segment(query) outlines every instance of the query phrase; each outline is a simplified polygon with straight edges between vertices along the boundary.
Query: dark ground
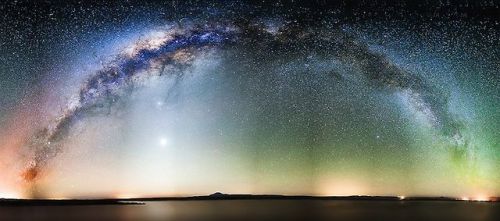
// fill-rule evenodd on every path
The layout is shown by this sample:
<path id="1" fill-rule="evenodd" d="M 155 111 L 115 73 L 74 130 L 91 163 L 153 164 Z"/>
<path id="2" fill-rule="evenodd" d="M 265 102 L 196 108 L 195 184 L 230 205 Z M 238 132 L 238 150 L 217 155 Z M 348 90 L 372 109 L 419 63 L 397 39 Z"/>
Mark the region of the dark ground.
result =
<path id="1" fill-rule="evenodd" d="M 215 194 L 210 196 L 202 196 L 183 198 L 153 198 L 117 200 L 113 199 L 89 200 L 6 200 L 0 201 L 0 220 L 122 220 L 262 220 L 421 220 L 452 220 L 459 221 L 463 220 L 494 221 L 500 220 L 500 202 L 482 202 L 460 201 L 447 198 L 413 198 L 402 200 L 396 197 L 321 197 L 299 196 L 271 196 L 233 195 Z"/>

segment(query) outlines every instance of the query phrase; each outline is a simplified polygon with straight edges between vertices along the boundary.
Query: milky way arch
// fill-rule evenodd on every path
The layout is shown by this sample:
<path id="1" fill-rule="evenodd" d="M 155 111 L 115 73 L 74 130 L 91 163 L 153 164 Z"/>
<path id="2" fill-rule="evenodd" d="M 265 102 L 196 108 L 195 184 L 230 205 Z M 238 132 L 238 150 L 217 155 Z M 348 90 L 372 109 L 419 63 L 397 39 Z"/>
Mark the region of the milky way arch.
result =
<path id="1" fill-rule="evenodd" d="M 394 91 L 404 95 L 410 100 L 409 105 L 425 116 L 430 123 L 446 137 L 454 140 L 458 143 L 463 143 L 460 121 L 453 117 L 448 110 L 448 99 L 445 93 L 433 87 L 422 78 L 396 66 L 385 56 L 370 50 L 368 46 L 343 31 L 327 32 L 323 29 L 319 31 L 312 29 L 299 33 L 291 27 L 281 26 L 278 31 L 269 32 L 266 27 L 252 24 L 247 27 L 240 27 L 234 24 L 222 24 L 206 25 L 174 26 L 162 31 L 161 35 L 138 41 L 115 57 L 110 63 L 90 76 L 81 87 L 74 99 L 70 100 L 60 116 L 33 137 L 28 144 L 34 151 L 34 156 L 27 168 L 22 175 L 25 181 L 34 184 L 44 166 L 63 149 L 58 141 L 64 140 L 65 135 L 74 123 L 85 116 L 90 111 L 103 103 L 125 95 L 124 90 L 141 79 L 148 79 L 150 74 L 147 70 L 154 68 L 190 66 L 190 57 L 195 56 L 196 51 L 231 44 L 237 44 L 242 41 L 258 44 L 265 42 L 276 44 L 285 44 L 301 42 L 312 44 L 330 45 L 338 50 L 331 52 L 335 59 L 345 62 L 353 62 L 361 68 L 360 75 L 368 85 Z M 167 72 L 158 71 L 157 76 Z M 243 32 L 239 30 L 253 30 L 250 32 Z M 329 35 L 327 39 L 323 37 Z M 300 38 L 296 36 L 306 36 Z"/>
<path id="2" fill-rule="evenodd" d="M 81 87 L 76 98 L 68 103 L 62 114 L 53 123 L 42 130 L 32 139 L 29 145 L 35 149 L 35 155 L 28 168 L 23 174 L 24 180 L 31 182 L 36 179 L 41 169 L 48 161 L 56 156 L 62 150 L 57 142 L 63 139 L 73 123 L 97 106 L 111 97 L 119 97 L 123 89 L 130 85 L 147 70 L 154 67 L 158 62 L 163 70 L 167 66 L 181 66 L 188 65 L 189 61 L 189 51 L 233 41 L 234 31 L 226 27 L 208 26 L 201 28 L 192 27 L 188 28 L 171 27 L 162 36 L 144 41 L 139 41 L 126 53 L 120 54 L 104 68 L 98 71 L 87 80 Z M 161 75 L 164 71 L 158 73 Z"/>

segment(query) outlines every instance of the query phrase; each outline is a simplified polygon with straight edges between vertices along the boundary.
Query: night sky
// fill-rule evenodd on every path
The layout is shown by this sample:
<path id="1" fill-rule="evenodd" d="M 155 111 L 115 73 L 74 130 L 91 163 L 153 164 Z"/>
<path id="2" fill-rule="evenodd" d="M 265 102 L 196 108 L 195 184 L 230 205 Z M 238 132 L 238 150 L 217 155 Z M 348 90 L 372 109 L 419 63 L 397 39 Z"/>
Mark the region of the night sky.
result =
<path id="1" fill-rule="evenodd" d="M 172 1 L 154 2 L 128 1 L 105 3 L 89 1 L 70 1 L 64 4 L 48 1 L 7 1 L 0 4 L 0 198 L 62 198 L 180 196 L 207 194 L 215 192 L 264 194 L 339 195 L 445 196 L 478 199 L 500 195 L 500 5 L 494 1 L 419 1 L 390 4 L 380 1 L 264 1 L 257 3 L 250 1 Z"/>

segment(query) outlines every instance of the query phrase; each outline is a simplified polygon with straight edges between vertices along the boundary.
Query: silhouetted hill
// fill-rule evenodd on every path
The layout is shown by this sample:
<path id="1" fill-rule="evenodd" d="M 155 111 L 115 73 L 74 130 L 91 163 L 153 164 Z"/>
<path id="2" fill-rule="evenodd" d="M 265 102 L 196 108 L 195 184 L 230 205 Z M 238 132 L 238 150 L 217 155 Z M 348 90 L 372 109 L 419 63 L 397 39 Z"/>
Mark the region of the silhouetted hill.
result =
<path id="1" fill-rule="evenodd" d="M 65 199 L 61 200 L 55 199 L 0 199 L 0 206 L 36 206 L 40 205 L 47 206 L 80 205 L 131 205 L 144 204 L 149 201 L 184 201 L 207 200 L 341 200 L 364 201 L 451 201 L 474 202 L 478 201 L 471 200 L 465 201 L 457 198 L 445 197 L 404 197 L 404 198 L 396 196 L 318 196 L 296 195 L 263 195 L 241 194 L 226 194 L 219 192 L 208 195 L 184 197 L 164 197 L 142 198 L 112 199 Z M 491 197 L 488 202 L 494 203 L 499 201 L 500 197 Z"/>
<path id="2" fill-rule="evenodd" d="M 120 199 L 0 199 L 0 206 L 60 206 L 83 205 L 138 205 L 145 204 L 142 202 L 132 201 L 128 201 Z"/>

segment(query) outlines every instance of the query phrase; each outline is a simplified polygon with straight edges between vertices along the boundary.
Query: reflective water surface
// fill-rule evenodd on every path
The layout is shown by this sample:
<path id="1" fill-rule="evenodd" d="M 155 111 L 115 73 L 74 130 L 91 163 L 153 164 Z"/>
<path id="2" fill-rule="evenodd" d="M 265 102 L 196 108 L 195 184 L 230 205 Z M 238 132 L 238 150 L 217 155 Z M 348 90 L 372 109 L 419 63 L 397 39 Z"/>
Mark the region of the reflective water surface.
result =
<path id="1" fill-rule="evenodd" d="M 101 205 L 79 206 L 0 206 L 0 220 L 117 220 L 174 220 L 178 221 L 203 220 L 345 220 L 452 220 L 458 221 L 462 220 L 483 221 L 487 220 L 496 221 L 500 220 L 500 203 L 474 202 L 413 201 L 359 201 L 337 200 L 330 201 L 320 200 L 225 200 L 223 201 L 160 201 L 148 202 L 144 205 Z"/>

